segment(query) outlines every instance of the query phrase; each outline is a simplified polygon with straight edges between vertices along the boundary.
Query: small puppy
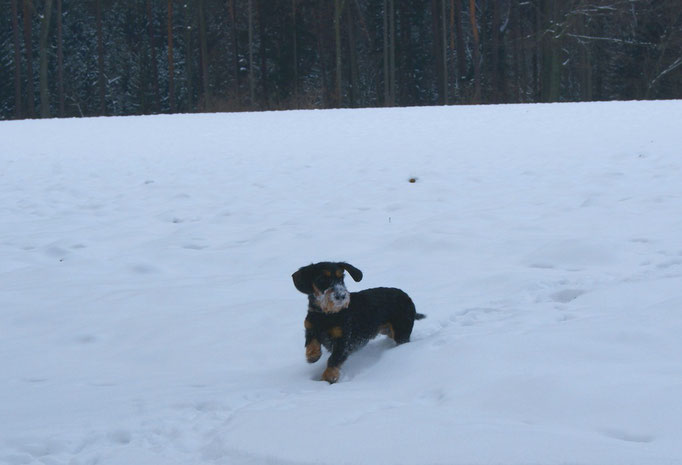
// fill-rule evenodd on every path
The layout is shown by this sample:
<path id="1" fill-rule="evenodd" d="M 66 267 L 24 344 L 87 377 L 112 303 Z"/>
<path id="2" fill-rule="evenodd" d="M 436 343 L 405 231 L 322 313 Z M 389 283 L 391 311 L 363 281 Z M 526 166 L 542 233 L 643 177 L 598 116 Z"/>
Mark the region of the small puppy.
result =
<path id="1" fill-rule="evenodd" d="M 331 352 L 322 379 L 331 383 L 338 381 L 340 373 L 340 367 L 350 354 L 360 348 L 380 333 L 387 335 L 399 345 L 409 341 L 415 320 L 423 319 L 425 315 L 416 312 L 414 304 L 408 295 L 400 289 L 392 288 L 375 288 L 349 293 L 344 284 L 344 271 L 348 272 L 355 281 L 359 283 L 363 276 L 361 271 L 348 263 L 340 262 L 319 262 L 301 268 L 292 275 L 295 288 L 308 296 L 309 303 L 307 316 L 304 322 L 306 356 L 308 363 L 315 363 L 321 356 L 321 345 Z"/>

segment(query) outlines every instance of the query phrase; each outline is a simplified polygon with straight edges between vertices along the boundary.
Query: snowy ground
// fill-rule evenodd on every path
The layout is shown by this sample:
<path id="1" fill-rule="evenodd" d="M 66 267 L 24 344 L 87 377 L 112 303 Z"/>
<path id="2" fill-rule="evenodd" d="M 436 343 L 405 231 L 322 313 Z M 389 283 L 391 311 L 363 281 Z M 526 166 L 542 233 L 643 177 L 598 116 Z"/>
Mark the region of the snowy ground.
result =
<path id="1" fill-rule="evenodd" d="M 682 101 L 325 111 L 0 122 L 0 464 L 136 465 L 453 464 L 682 464 Z M 336 385 L 318 381 L 327 359 L 310 366 L 304 360 L 303 332 L 306 298 L 292 287 L 291 273 L 310 262 L 336 259 L 351 262 L 366 274 L 363 282 L 347 284 L 352 291 L 380 285 L 402 287 L 429 318 L 416 324 L 412 343 L 397 347 L 380 338 L 348 360 Z"/>

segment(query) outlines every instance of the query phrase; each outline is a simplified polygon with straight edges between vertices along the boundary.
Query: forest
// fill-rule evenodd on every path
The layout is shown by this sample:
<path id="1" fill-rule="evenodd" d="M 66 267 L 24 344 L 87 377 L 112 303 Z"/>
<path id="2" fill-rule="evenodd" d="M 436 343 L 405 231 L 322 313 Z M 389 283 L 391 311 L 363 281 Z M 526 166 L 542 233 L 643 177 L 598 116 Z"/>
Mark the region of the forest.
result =
<path id="1" fill-rule="evenodd" d="M 682 0 L 145 0 L 0 0 L 0 119 L 329 108 L 654 99 L 682 98 Z"/>

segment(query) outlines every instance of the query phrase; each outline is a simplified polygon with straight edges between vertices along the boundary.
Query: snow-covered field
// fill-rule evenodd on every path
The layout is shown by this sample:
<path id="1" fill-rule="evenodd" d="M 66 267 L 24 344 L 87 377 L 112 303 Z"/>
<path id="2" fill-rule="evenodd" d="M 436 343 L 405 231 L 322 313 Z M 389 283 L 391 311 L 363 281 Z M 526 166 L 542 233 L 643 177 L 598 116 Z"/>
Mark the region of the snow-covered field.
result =
<path id="1" fill-rule="evenodd" d="M 0 125 L 0 464 L 136 465 L 453 464 L 682 464 L 682 101 L 222 114 L 9 122 Z M 404 288 L 427 319 L 416 323 L 412 343 L 397 347 L 381 336 L 348 360 L 336 385 L 318 381 L 326 358 L 311 366 L 305 362 L 302 333 L 307 301 L 292 285 L 291 275 L 298 267 L 320 260 L 345 260 L 364 271 L 364 281 L 347 283 L 350 291 L 384 285 Z"/>

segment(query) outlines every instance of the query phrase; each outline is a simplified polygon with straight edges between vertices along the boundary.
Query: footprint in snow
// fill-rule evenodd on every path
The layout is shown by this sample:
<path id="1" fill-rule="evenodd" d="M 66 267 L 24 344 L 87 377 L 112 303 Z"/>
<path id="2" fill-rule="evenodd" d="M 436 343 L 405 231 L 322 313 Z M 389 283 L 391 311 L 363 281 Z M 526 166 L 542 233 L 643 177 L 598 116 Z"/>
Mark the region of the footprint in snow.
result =
<path id="1" fill-rule="evenodd" d="M 122 445 L 129 444 L 132 440 L 132 436 L 131 432 L 126 430 L 121 429 L 117 430 L 111 431 L 108 435 L 109 440 L 113 443 Z"/>
<path id="2" fill-rule="evenodd" d="M 207 248 L 207 246 L 205 245 L 193 243 L 187 243 L 182 246 L 182 248 L 190 250 L 202 250 Z"/>
<path id="3" fill-rule="evenodd" d="M 79 343 L 80 344 L 91 344 L 97 341 L 97 339 L 95 336 L 88 334 L 83 334 L 76 337 L 75 338 L 75 342 Z"/>
<path id="4" fill-rule="evenodd" d="M 135 264 L 130 267 L 130 269 L 134 272 L 138 274 L 151 274 L 159 272 L 159 270 L 155 267 L 151 265 L 145 264 Z"/>
<path id="5" fill-rule="evenodd" d="M 562 303 L 568 303 L 574 300 L 580 296 L 586 293 L 586 291 L 579 289 L 565 289 L 554 293 L 550 295 L 551 300 L 555 302 Z"/>
<path id="6" fill-rule="evenodd" d="M 554 265 L 547 263 L 533 263 L 529 265 L 530 268 L 545 269 L 554 269 L 555 267 Z"/>
<path id="7" fill-rule="evenodd" d="M 682 264 L 682 259 L 672 259 L 667 261 L 658 264 L 658 265 L 655 266 L 660 269 L 665 269 L 673 267 Z"/>
<path id="8" fill-rule="evenodd" d="M 52 258 L 62 258 L 69 253 L 68 252 L 68 251 L 58 246 L 53 245 L 45 248 L 44 251 L 45 255 Z"/>
<path id="9" fill-rule="evenodd" d="M 471 307 L 463 310 L 454 315 L 449 318 L 450 322 L 457 323 L 462 326 L 472 326 L 484 322 L 496 320 L 505 319 L 509 317 L 509 315 L 504 313 L 502 309 L 491 307 Z"/>

